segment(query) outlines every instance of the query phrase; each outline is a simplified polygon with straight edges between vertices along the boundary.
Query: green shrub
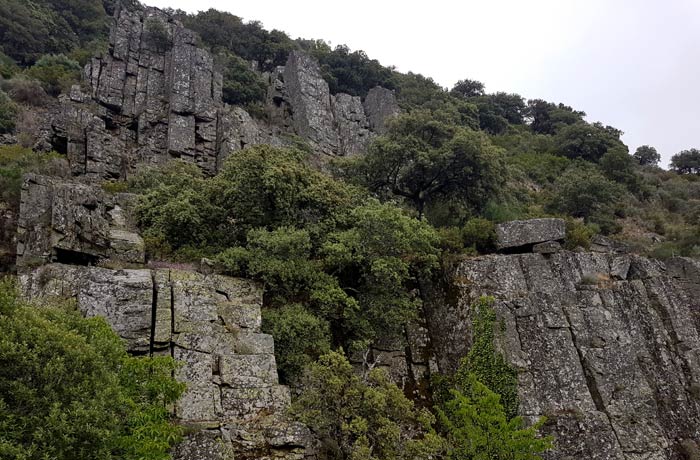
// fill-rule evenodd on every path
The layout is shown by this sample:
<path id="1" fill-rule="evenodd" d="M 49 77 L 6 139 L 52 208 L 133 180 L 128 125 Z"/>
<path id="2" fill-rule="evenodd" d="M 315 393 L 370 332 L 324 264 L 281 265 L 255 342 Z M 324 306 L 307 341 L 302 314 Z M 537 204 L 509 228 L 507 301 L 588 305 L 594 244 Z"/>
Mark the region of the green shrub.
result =
<path id="1" fill-rule="evenodd" d="M 446 458 L 450 460 L 489 460 L 494 459 L 535 460 L 542 459 L 540 455 L 553 447 L 551 437 L 538 437 L 538 431 L 547 420 L 542 418 L 532 426 L 525 428 L 521 417 L 508 418 L 500 401 L 499 395 L 481 383 L 474 374 L 468 374 L 468 378 L 462 383 L 461 390 L 452 390 L 450 399 L 438 410 L 439 420 L 449 444 L 448 452 Z"/>
<path id="2" fill-rule="evenodd" d="M 586 249 L 590 247 L 591 238 L 601 230 L 594 224 L 585 224 L 579 221 L 572 219 L 567 219 L 566 226 L 566 235 L 564 245 L 566 249 L 572 250 L 578 247 Z"/>
<path id="3" fill-rule="evenodd" d="M 309 367 L 302 380 L 302 394 L 293 402 L 291 411 L 297 419 L 311 428 L 312 432 L 320 438 L 323 458 L 362 460 L 412 460 L 418 458 L 434 458 L 444 451 L 444 441 L 431 428 L 434 418 L 427 409 L 418 409 L 389 378 L 383 369 L 375 368 L 362 377 L 354 369 L 342 353 L 330 352 Z"/>
<path id="4" fill-rule="evenodd" d="M 41 172 L 43 168 L 50 165 L 53 160 L 61 157 L 54 152 L 43 154 L 34 152 L 30 149 L 16 145 L 10 146 L 0 146 L 0 201 L 9 204 L 12 209 L 19 209 L 19 205 L 22 182 L 24 174 L 30 172 Z"/>
<path id="5" fill-rule="evenodd" d="M 25 304 L 19 300 L 12 284 L 6 280 L 0 283 L 0 358 L 3 368 L 0 378 L 0 457 L 33 460 L 53 459 L 64 460 L 102 459 L 159 460 L 169 459 L 169 449 L 180 439 L 181 429 L 172 423 L 169 406 L 178 399 L 185 387 L 171 377 L 176 365 L 170 357 L 129 357 L 123 343 L 102 318 L 83 319 L 78 312 L 66 307 L 44 305 L 40 308 Z"/>
<path id="6" fill-rule="evenodd" d="M 252 70 L 250 63 L 233 54 L 228 53 L 222 54 L 217 55 L 217 64 L 222 68 L 223 82 L 223 101 L 229 104 L 232 104 L 245 106 L 254 105 L 265 101 L 267 90 L 267 84 L 259 74 Z"/>
<path id="7" fill-rule="evenodd" d="M 496 236 L 494 223 L 486 219 L 480 218 L 474 218 L 467 221 L 462 230 L 463 243 L 465 247 L 474 247 L 478 252 L 482 253 L 493 252 L 496 248 Z"/>
<path id="8" fill-rule="evenodd" d="M 518 410 L 517 381 L 517 371 L 507 363 L 505 359 L 496 349 L 495 342 L 498 324 L 495 312 L 493 308 L 494 299 L 490 297 L 481 297 L 471 305 L 472 343 L 469 352 L 462 362 L 459 370 L 456 375 L 456 383 L 458 388 L 468 388 L 472 379 L 472 375 L 488 388 L 499 395 L 501 404 L 508 419 L 515 417 Z"/>
<path id="9" fill-rule="evenodd" d="M 62 54 L 57 55 L 44 55 L 27 71 L 27 75 L 39 81 L 46 92 L 50 95 L 57 96 L 62 92 L 67 91 L 71 86 L 79 81 L 81 68 L 78 62 L 70 59 Z"/>
<path id="10" fill-rule="evenodd" d="M 0 134 L 7 133 L 11 133 L 14 131 L 18 112 L 18 107 L 8 96 L 4 91 L 0 91 Z"/>
<path id="11" fill-rule="evenodd" d="M 161 53 L 168 51 L 172 46 L 172 42 L 169 31 L 166 26 L 161 20 L 154 18 L 150 18 L 146 20 L 144 27 L 144 32 L 145 42 L 154 50 Z"/>
<path id="12" fill-rule="evenodd" d="M 282 382 L 287 383 L 296 383 L 301 375 L 303 370 L 322 355 L 330 351 L 330 332 L 328 323 L 310 312 L 301 305 L 289 305 L 278 309 L 272 308 L 263 309 L 263 331 L 275 337 L 275 354 L 279 375 Z"/>

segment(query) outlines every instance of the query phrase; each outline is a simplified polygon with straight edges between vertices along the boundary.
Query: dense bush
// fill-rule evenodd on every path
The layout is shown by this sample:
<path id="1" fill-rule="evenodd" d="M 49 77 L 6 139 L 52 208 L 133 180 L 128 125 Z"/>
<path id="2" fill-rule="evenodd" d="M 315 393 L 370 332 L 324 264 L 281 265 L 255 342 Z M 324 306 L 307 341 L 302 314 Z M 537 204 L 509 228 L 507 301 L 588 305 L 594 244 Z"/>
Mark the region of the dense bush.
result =
<path id="1" fill-rule="evenodd" d="M 450 198 L 457 199 L 474 212 L 480 211 L 485 203 L 496 194 L 499 187 L 506 179 L 500 150 L 492 145 L 484 134 L 457 126 L 441 119 L 441 114 L 427 111 L 414 111 L 410 114 L 399 116 L 391 121 L 388 134 L 379 138 L 374 142 L 365 156 L 357 158 L 347 165 L 349 177 L 376 192 L 403 198 L 413 205 L 421 217 L 427 205 Z"/>
<path id="2" fill-rule="evenodd" d="M 52 96 L 56 96 L 68 90 L 70 86 L 78 82 L 81 68 L 78 62 L 70 59 L 61 53 L 60 55 L 46 55 L 41 57 L 27 72 L 30 77 L 39 81 L 46 92 Z"/>
<path id="3" fill-rule="evenodd" d="M 358 374 L 342 353 L 332 352 L 321 357 L 318 362 L 311 365 L 304 376 L 301 394 L 293 404 L 292 411 L 298 420 L 306 424 L 321 441 L 321 447 L 323 458 L 362 460 L 391 460 L 425 458 L 436 458 L 445 448 L 444 440 L 430 428 L 435 419 L 429 411 L 416 407 L 389 378 L 383 369 L 375 368 L 363 376 Z"/>
<path id="4" fill-rule="evenodd" d="M 277 367 L 281 382 L 294 383 L 294 379 L 302 375 L 303 370 L 322 355 L 328 353 L 331 347 L 329 326 L 327 322 L 312 313 L 301 305 L 296 304 L 278 308 L 269 308 L 263 309 L 263 331 L 274 336 L 277 353 Z"/>
<path id="5" fill-rule="evenodd" d="M 46 168 L 51 168 L 52 163 L 59 160 L 60 156 L 55 153 L 42 154 L 34 152 L 30 149 L 22 147 L 18 145 L 0 146 L 0 202 L 6 203 L 12 209 L 19 210 L 20 195 L 23 175 L 29 172 L 56 172 Z"/>
<path id="6" fill-rule="evenodd" d="M 67 54 L 78 46 L 107 35 L 108 18 L 101 0 L 6 0 L 0 3 L 0 40 L 4 53 L 22 66 L 29 66 L 43 55 L 50 54 Z"/>
<path id="7" fill-rule="evenodd" d="M 0 134 L 13 132 L 15 128 L 17 114 L 19 110 L 17 106 L 9 97 L 6 93 L 0 90 Z"/>
<path id="8" fill-rule="evenodd" d="M 421 302 L 414 288 L 418 277 L 427 276 L 438 265 L 438 236 L 429 225 L 409 216 L 396 206 L 369 199 L 366 192 L 334 179 L 307 165 L 304 152 L 257 145 L 231 156 L 216 177 L 205 180 L 194 166 L 178 162 L 162 170 L 146 171 L 132 179 L 132 189 L 143 193 L 136 214 L 152 253 L 157 252 L 167 256 L 170 251 L 179 251 L 180 256 L 213 255 L 228 273 L 265 281 L 265 306 L 278 309 L 291 304 L 301 304 L 322 322 L 330 324 L 332 344 L 350 348 L 362 346 L 380 335 L 402 337 L 405 322 L 416 315 Z M 277 348 L 280 362 L 299 362 L 299 347 Z M 309 358 L 318 353 L 308 349 Z"/>
<path id="9" fill-rule="evenodd" d="M 181 430 L 170 421 L 169 405 L 175 402 L 185 387 L 171 378 L 175 365 L 171 358 L 135 358 L 128 355 L 121 340 L 101 318 L 85 319 L 69 307 L 51 306 L 37 307 L 25 304 L 18 299 L 11 282 L 0 281 L 0 361 L 3 371 L 0 377 L 0 457 L 42 460 L 49 458 L 62 460 L 99 459 L 164 460 L 170 458 L 168 451 L 180 438 Z"/>
<path id="10" fill-rule="evenodd" d="M 233 54 L 227 53 L 220 53 L 217 57 L 217 64 L 222 68 L 223 82 L 223 101 L 230 104 L 242 105 L 246 105 L 264 102 L 267 90 L 267 85 L 260 75 L 251 69 L 250 63 Z"/>

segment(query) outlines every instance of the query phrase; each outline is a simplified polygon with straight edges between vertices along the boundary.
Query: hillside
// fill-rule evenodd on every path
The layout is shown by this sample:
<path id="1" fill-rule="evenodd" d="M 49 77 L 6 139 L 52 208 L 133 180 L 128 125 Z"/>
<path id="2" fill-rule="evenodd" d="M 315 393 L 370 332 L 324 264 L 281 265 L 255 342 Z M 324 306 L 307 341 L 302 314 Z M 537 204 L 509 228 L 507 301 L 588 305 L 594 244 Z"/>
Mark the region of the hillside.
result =
<path id="1" fill-rule="evenodd" d="M 561 104 L 504 93 L 487 94 L 482 83 L 465 78 L 448 91 L 422 75 L 402 74 L 358 52 L 312 40 L 297 40 L 214 9 L 194 15 L 126 2 L 79 0 L 15 2 L 0 3 L 0 177 L 2 269 L 16 280 L 2 285 L 0 358 L 21 376 L 27 353 L 16 353 L 20 321 L 56 321 L 57 329 L 80 319 L 32 317 L 37 307 L 71 305 L 85 316 L 103 318 L 122 340 L 120 357 L 104 367 L 121 372 L 135 356 L 173 371 L 157 385 L 144 392 L 121 373 L 125 397 L 162 407 L 152 416 L 108 426 L 92 437 L 97 457 L 77 430 L 61 449 L 55 446 L 80 395 L 60 396 L 41 422 L 52 435 L 23 437 L 24 398 L 41 397 L 49 389 L 0 377 L 0 427 L 0 454 L 15 458 L 266 458 L 312 459 L 506 458 L 695 459 L 700 455 L 700 325 L 698 249 L 700 242 L 700 151 L 692 149 L 674 155 L 671 172 L 660 169 L 657 150 L 647 145 L 630 154 L 619 129 L 587 120 L 584 112 Z M 70 358 L 71 346 L 41 355 L 49 368 Z"/>

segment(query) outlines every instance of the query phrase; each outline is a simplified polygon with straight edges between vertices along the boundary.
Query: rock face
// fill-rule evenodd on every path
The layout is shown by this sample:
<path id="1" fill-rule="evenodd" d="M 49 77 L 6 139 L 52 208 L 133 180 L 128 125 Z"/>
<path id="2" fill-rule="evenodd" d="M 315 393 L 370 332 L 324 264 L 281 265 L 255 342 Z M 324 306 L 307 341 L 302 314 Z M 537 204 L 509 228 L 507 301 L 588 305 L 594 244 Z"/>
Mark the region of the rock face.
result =
<path id="1" fill-rule="evenodd" d="M 196 36 L 166 13 L 155 8 L 142 7 L 135 10 L 116 8 L 108 54 L 95 58 L 84 68 L 84 85 L 73 87 L 69 95 L 63 96 L 53 118 L 53 148 L 67 156 L 73 175 L 94 179 L 123 179 L 133 172 L 139 164 L 160 164 L 176 157 L 197 164 L 208 174 L 214 174 L 227 156 L 249 145 L 262 144 L 283 145 L 291 143 L 290 136 L 298 136 L 309 143 L 318 155 L 352 155 L 363 151 L 371 137 L 371 126 L 381 130 L 383 119 L 398 110 L 393 93 L 374 88 L 366 101 L 367 115 L 360 98 L 343 94 L 331 95 L 316 61 L 305 53 L 291 52 L 286 66 L 267 76 L 269 83 L 268 99 L 265 110 L 267 121 L 256 120 L 241 108 L 227 107 L 222 101 L 222 75 L 215 70 L 212 55 L 196 46 Z"/>
<path id="2" fill-rule="evenodd" d="M 640 257 L 610 253 L 575 253 L 563 251 L 551 255 L 531 254 L 485 256 L 464 260 L 454 268 L 445 302 L 435 297 L 425 314 L 432 348 L 440 372 L 454 372 L 470 345 L 470 304 L 482 294 L 496 297 L 495 309 L 503 324 L 498 345 L 519 374 L 520 414 L 531 420 L 541 416 L 549 417 L 544 430 L 556 437 L 556 450 L 546 456 L 552 459 L 588 458 L 595 459 L 681 459 L 696 447 L 700 435 L 700 261 L 688 259 L 674 259 L 665 264 Z"/>
<path id="3" fill-rule="evenodd" d="M 273 337 L 261 332 L 262 287 L 251 281 L 192 271 L 144 268 L 144 246 L 141 237 L 132 230 L 128 213 L 134 198 L 127 194 L 107 194 L 99 186 L 35 175 L 27 175 L 22 189 L 17 250 L 20 285 L 27 298 L 56 297 L 75 299 L 78 308 L 86 317 L 102 316 L 126 343 L 129 351 L 138 354 L 168 354 L 183 364 L 175 377 L 187 384 L 187 389 L 174 408 L 178 421 L 187 426 L 190 433 L 174 454 L 176 459 L 191 460 L 274 458 L 291 460 L 305 458 L 310 436 L 305 428 L 286 419 L 284 413 L 290 403 L 289 390 L 278 383 Z M 138 268 L 105 268 L 97 263 Z"/>
<path id="4" fill-rule="evenodd" d="M 497 245 L 498 249 L 511 249 L 549 241 L 564 240 L 566 233 L 566 225 L 564 219 L 546 218 L 541 219 L 533 219 L 521 221 L 512 221 L 496 225 Z"/>
<path id="5" fill-rule="evenodd" d="M 98 186 L 67 181 L 31 174 L 25 177 L 22 190 L 17 235 L 17 265 L 21 267 L 45 264 L 54 261 L 84 264 L 95 263 L 104 258 L 129 263 L 141 263 L 145 261 L 143 238 L 134 232 L 128 214 L 129 203 L 134 199 L 133 195 L 120 193 L 112 195 L 105 192 Z"/>
<path id="6" fill-rule="evenodd" d="M 78 309 L 87 316 L 102 316 L 127 343 L 131 352 L 168 353 L 183 364 L 175 377 L 187 384 L 187 390 L 175 407 L 176 417 L 193 432 L 176 450 L 173 457 L 184 460 L 237 459 L 260 458 L 303 459 L 309 435 L 305 428 L 285 420 L 284 413 L 290 402 L 289 389 L 278 384 L 273 339 L 260 331 L 262 295 L 261 286 L 246 280 L 168 269 L 115 269 L 59 264 L 48 264 L 22 274 L 20 280 L 25 295 L 31 298 L 50 296 L 72 297 L 76 299 Z"/>
<path id="7" fill-rule="evenodd" d="M 369 123 L 370 129 L 379 134 L 384 134 L 386 131 L 386 121 L 400 112 L 399 107 L 393 92 L 383 87 L 377 86 L 369 91 L 363 104 Z"/>

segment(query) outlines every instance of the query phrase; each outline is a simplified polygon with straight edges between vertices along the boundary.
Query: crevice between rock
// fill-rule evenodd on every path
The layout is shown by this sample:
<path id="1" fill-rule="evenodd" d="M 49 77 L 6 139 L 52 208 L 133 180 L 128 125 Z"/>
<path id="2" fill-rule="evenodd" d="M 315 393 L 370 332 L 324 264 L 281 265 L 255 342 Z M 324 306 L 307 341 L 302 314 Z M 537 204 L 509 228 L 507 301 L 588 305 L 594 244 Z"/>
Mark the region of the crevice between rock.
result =
<path id="1" fill-rule="evenodd" d="M 604 403 L 593 374 L 593 370 L 588 365 L 588 363 L 581 350 L 572 324 L 570 316 L 566 308 L 562 307 L 562 311 L 569 325 L 569 331 L 573 345 L 578 356 L 581 367 L 583 371 L 586 384 L 597 411 L 601 413 L 605 414 L 613 434 L 621 451 L 625 452 L 623 445 L 613 424 L 611 416 Z"/>

